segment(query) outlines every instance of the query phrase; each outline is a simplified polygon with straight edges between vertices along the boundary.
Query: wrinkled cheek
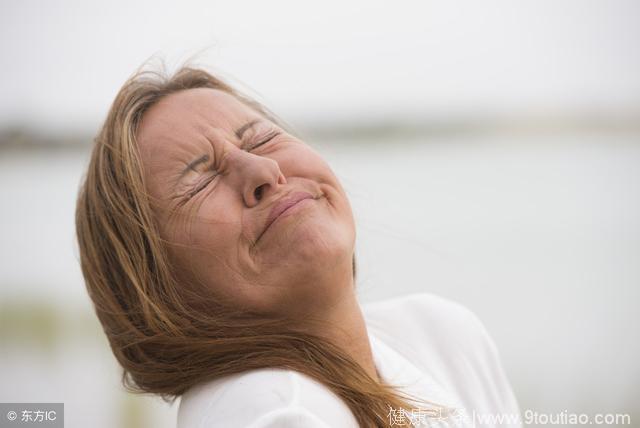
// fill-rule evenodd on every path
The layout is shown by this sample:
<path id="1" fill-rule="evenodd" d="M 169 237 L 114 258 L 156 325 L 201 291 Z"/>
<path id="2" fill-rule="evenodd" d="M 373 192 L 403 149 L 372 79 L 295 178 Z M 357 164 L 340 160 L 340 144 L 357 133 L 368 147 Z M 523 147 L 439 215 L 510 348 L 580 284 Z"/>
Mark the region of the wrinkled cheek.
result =
<path id="1" fill-rule="evenodd" d="M 230 224 L 225 227 L 220 227 L 220 225 L 194 228 L 193 232 L 188 243 L 185 247 L 185 255 L 189 260 L 194 271 L 202 276 L 204 276 L 208 283 L 229 280 L 233 275 L 238 252 L 238 238 L 237 226 Z"/>

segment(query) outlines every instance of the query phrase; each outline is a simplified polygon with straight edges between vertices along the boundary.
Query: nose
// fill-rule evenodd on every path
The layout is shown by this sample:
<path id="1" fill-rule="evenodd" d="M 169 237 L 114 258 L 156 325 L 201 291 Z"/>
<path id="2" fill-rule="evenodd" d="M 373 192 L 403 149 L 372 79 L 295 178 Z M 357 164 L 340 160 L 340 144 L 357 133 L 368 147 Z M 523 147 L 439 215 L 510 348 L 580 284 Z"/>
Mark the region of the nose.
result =
<path id="1" fill-rule="evenodd" d="M 287 183 L 286 179 L 282 173 L 276 160 L 241 150 L 234 150 L 226 156 L 228 171 L 228 177 L 230 184 L 236 188 L 242 195 L 244 202 L 247 207 L 252 207 L 258 204 L 261 200 L 266 199 L 273 193 L 277 193 L 280 186 Z"/>

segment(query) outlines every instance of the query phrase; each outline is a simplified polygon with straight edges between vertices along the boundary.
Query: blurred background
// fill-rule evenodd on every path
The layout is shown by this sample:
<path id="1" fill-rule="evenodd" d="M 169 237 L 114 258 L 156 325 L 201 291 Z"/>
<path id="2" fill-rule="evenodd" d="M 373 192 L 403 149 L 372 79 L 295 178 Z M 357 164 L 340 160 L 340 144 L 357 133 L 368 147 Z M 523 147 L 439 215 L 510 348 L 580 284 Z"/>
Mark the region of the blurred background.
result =
<path id="1" fill-rule="evenodd" d="M 0 9 L 0 402 L 65 402 L 66 427 L 174 427 L 177 407 L 153 397 L 127 394 L 120 385 L 120 373 L 88 300 L 79 267 L 73 220 L 77 190 L 85 168 L 91 142 L 121 84 L 148 58 L 163 58 L 170 68 L 193 56 L 270 107 L 329 161 L 349 193 L 357 221 L 358 291 L 363 303 L 424 290 L 464 303 L 482 319 L 495 340 L 523 412 L 629 413 L 632 426 L 640 426 L 640 317 L 637 310 L 640 297 L 640 3 L 633 0 L 418 1 L 394 3 L 373 1 L 271 2 L 163 1 L 1 1 Z"/>

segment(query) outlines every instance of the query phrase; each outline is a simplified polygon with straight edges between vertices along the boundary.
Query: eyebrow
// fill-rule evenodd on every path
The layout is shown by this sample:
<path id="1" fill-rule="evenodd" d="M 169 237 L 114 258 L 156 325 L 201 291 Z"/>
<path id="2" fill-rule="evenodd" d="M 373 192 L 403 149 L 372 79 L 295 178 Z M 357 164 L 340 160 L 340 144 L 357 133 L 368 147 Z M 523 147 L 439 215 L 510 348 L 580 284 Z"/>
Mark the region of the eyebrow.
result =
<path id="1" fill-rule="evenodd" d="M 187 165 L 183 170 L 180 175 L 178 180 L 182 178 L 186 173 L 190 171 L 194 171 L 196 172 L 198 171 L 194 168 L 197 166 L 208 161 L 209 161 L 209 154 L 205 154 L 200 157 L 194 160 Z"/>
<path id="2" fill-rule="evenodd" d="M 251 121 L 242 126 L 235 131 L 235 134 L 238 139 L 242 138 L 242 135 L 249 129 L 260 122 L 262 121 L 258 119 L 255 120 Z"/>
<path id="3" fill-rule="evenodd" d="M 178 178 L 178 181 L 184 177 L 184 175 L 190 171 L 196 171 L 195 167 L 203 163 L 208 162 L 210 158 L 208 154 L 205 154 L 189 163 L 183 170 Z M 260 119 L 256 119 L 247 123 L 243 125 L 235 131 L 235 134 L 238 139 L 241 139 L 244 133 L 249 129 L 262 121 Z M 243 146 L 240 148 L 244 148 Z"/>

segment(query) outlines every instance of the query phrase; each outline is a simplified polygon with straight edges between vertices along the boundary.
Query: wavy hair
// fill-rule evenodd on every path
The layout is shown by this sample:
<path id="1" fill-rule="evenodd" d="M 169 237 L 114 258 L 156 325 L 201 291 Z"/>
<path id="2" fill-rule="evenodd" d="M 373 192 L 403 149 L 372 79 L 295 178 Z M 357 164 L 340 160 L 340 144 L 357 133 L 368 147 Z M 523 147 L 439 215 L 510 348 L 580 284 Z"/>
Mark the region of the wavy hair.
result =
<path id="1" fill-rule="evenodd" d="M 166 95 L 189 88 L 212 88 L 227 92 L 276 123 L 283 123 L 260 104 L 241 93 L 205 69 L 183 65 L 173 74 L 140 69 L 127 80 L 117 95 L 99 132 L 94 140 L 89 163 L 78 193 L 75 220 L 81 267 L 87 290 L 116 359 L 123 368 L 122 381 L 127 391 L 157 394 L 170 403 L 198 383 L 249 370 L 269 367 L 289 369 L 305 374 L 327 386 L 348 405 L 361 427 L 385 427 L 389 425 L 389 408 L 411 410 L 413 404 L 407 400 L 422 401 L 399 391 L 398 387 L 374 380 L 341 348 L 318 336 L 293 329 L 285 320 L 265 317 L 258 313 L 240 311 L 208 296 L 206 306 L 189 303 L 206 298 L 195 289 L 189 299 L 171 263 L 167 242 L 162 239 L 153 212 L 153 204 L 146 190 L 136 139 L 137 129 L 146 110 Z M 355 281 L 356 267 L 354 254 L 353 273 Z"/>

